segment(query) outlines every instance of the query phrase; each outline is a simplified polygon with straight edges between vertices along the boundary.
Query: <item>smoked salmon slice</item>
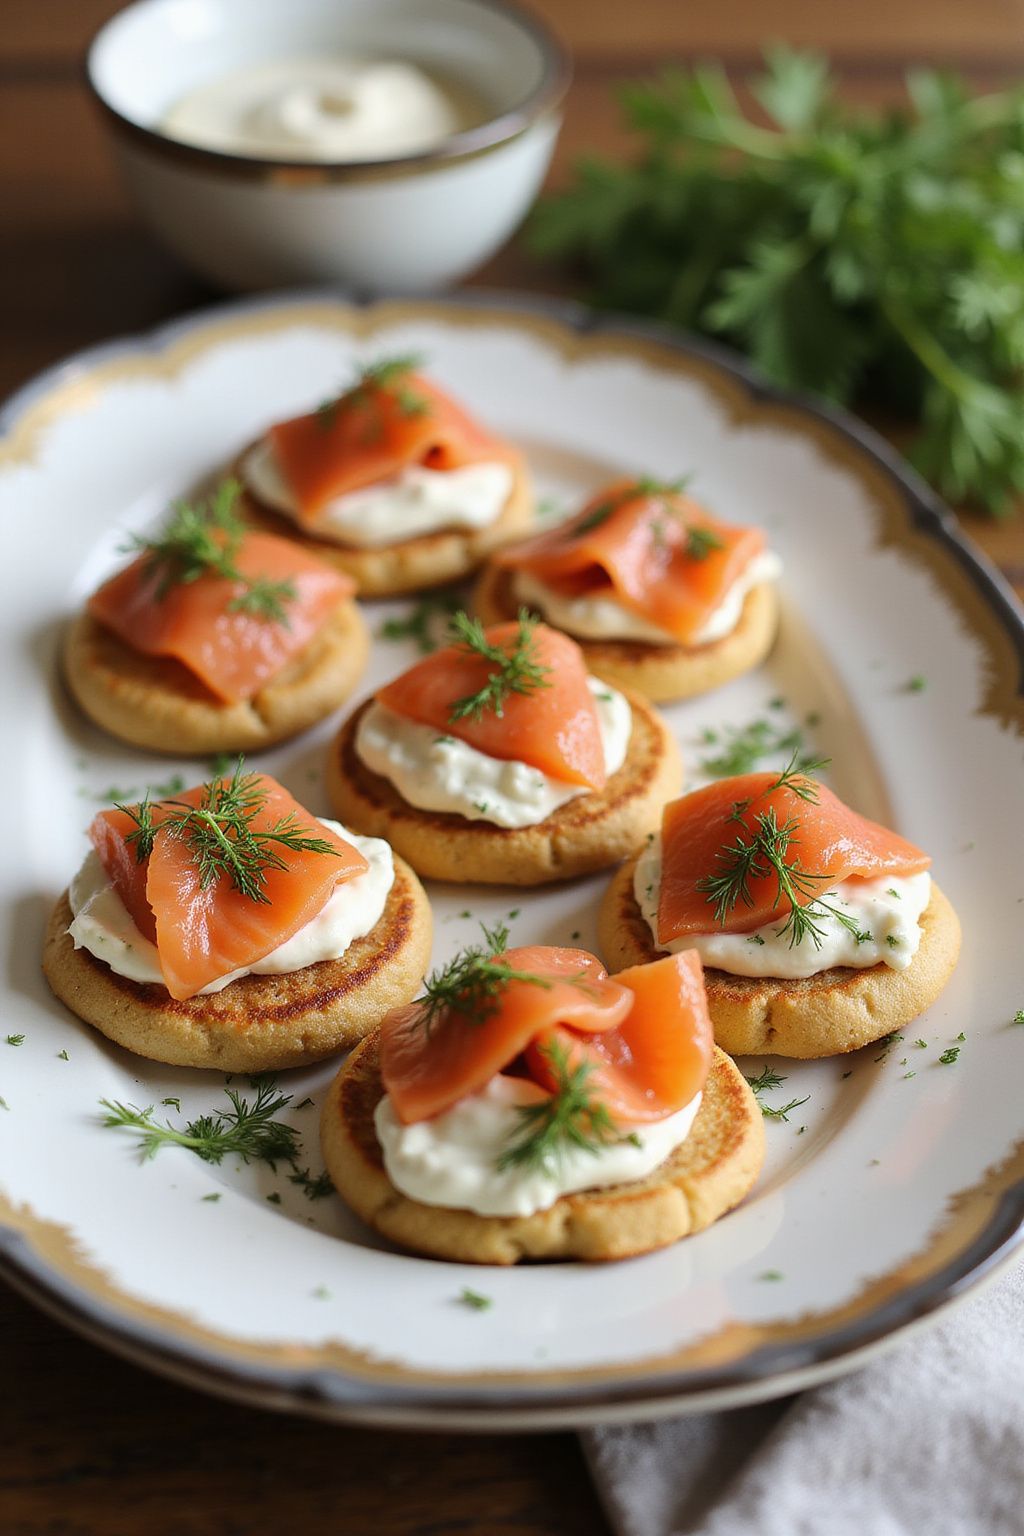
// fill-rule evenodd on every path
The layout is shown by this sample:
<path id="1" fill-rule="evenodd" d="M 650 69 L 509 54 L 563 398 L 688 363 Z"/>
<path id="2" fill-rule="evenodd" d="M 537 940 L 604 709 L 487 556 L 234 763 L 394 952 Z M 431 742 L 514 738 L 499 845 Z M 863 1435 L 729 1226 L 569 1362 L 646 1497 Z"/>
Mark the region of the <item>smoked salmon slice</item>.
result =
<path id="1" fill-rule="evenodd" d="M 280 784 L 264 774 L 243 774 L 240 766 L 234 777 L 215 780 L 149 806 L 101 811 L 88 831 L 105 870 L 141 933 L 155 943 L 167 991 L 177 1000 L 188 999 L 222 976 L 256 963 L 291 938 L 322 910 L 338 885 L 364 873 L 369 867 L 363 854 L 304 810 Z M 226 867 L 206 881 L 196 836 L 215 823 L 221 836 L 244 856 L 255 847 L 271 860 L 260 868 L 257 897 L 245 892 Z M 136 836 L 141 819 L 154 828 L 150 849 Z M 288 846 L 300 842 L 317 847 Z M 197 815 L 183 822 L 189 811 Z"/>
<path id="2" fill-rule="evenodd" d="M 300 522 L 312 526 L 329 501 L 366 486 L 397 477 L 403 470 L 415 466 L 448 472 L 475 463 L 511 460 L 518 456 L 512 448 L 489 433 L 444 392 L 399 359 L 370 367 L 352 389 L 313 412 L 270 427 L 269 435 L 284 477 L 295 497 Z"/>
<path id="3" fill-rule="evenodd" d="M 502 986 L 492 1010 L 472 1014 L 445 1007 L 432 1021 L 421 1000 L 392 1011 L 381 1026 L 382 1077 L 399 1119 L 406 1123 L 431 1118 L 484 1086 L 524 1051 L 533 1039 L 562 1024 L 587 1033 L 611 1029 L 625 1017 L 631 1003 L 627 990 L 609 979 L 606 970 L 594 956 L 576 949 L 541 946 L 512 949 L 491 957 L 490 965 L 519 973 Z"/>
<path id="4" fill-rule="evenodd" d="M 611 598 L 626 609 L 656 625 L 683 644 L 694 643 L 705 623 L 749 564 L 766 547 L 763 533 L 756 528 L 731 526 L 717 520 L 679 490 L 652 488 L 646 483 L 626 480 L 611 484 L 591 500 L 580 513 L 558 527 L 500 551 L 494 558 L 501 567 L 527 572 L 564 597 Z"/>
<path id="5" fill-rule="evenodd" d="M 290 595 L 281 605 L 285 623 L 238 607 L 249 589 L 244 581 L 228 579 L 208 569 L 193 579 L 168 585 L 164 568 L 145 553 L 110 579 L 89 599 L 88 612 L 137 652 L 179 660 L 223 703 L 250 700 L 304 647 L 342 600 L 350 598 L 356 589 L 351 578 L 307 554 L 294 543 L 268 534 L 246 533 L 233 554 L 233 563 L 242 578 L 286 585 Z"/>
<path id="6" fill-rule="evenodd" d="M 609 977 L 596 957 L 577 949 L 540 946 L 512 949 L 492 956 L 488 963 L 518 973 L 502 985 L 488 1011 L 462 1012 L 448 1006 L 432 1020 L 422 1000 L 389 1013 L 381 1027 L 381 1075 L 398 1119 L 407 1124 L 432 1118 L 483 1087 L 509 1067 L 553 1094 L 560 1086 L 557 1062 L 560 1057 L 571 1071 L 587 1063 L 586 1092 L 616 1118 L 639 1122 L 661 1119 L 686 1105 L 703 1086 L 711 1060 L 712 1032 L 705 999 L 701 961 L 692 951 Z"/>
<path id="7" fill-rule="evenodd" d="M 557 780 L 598 790 L 605 786 L 607 775 L 596 705 L 588 685 L 584 657 L 577 643 L 545 625 L 514 621 L 486 628 L 466 627 L 484 645 L 509 658 L 521 652 L 527 665 L 535 669 L 533 685 L 526 691 L 509 690 L 495 707 L 484 707 L 478 712 L 457 714 L 460 704 L 481 694 L 499 668 L 477 647 L 462 641 L 432 654 L 377 692 L 377 701 L 400 715 L 458 738 L 491 757 L 525 762 Z"/>
<path id="8" fill-rule="evenodd" d="M 612 980 L 629 991 L 631 1002 L 629 1013 L 614 1029 L 584 1036 L 577 1029 L 561 1027 L 534 1038 L 525 1054 L 532 1079 L 555 1093 L 560 1081 L 555 1063 L 560 1055 L 570 1073 L 584 1063 L 590 1068 L 586 1081 L 587 1091 L 619 1121 L 637 1123 L 660 1120 L 685 1107 L 704 1086 L 712 1060 L 713 1031 L 707 1007 L 701 958 L 692 949 L 616 973 Z"/>
<path id="9" fill-rule="evenodd" d="M 761 832 L 797 879 L 791 879 L 797 906 L 808 906 L 837 882 L 852 878 L 874 879 L 886 874 L 909 875 L 927 870 L 932 860 L 907 840 L 851 810 L 829 789 L 801 774 L 760 772 L 718 781 L 666 805 L 662 823 L 662 867 L 658 914 L 658 938 L 663 944 L 695 933 L 752 931 L 789 913 L 792 903 L 780 894 L 779 877 L 766 853 L 755 850 L 744 880 L 739 880 L 745 853 Z M 731 874 L 737 897 L 723 910 L 718 907 L 715 880 Z"/>

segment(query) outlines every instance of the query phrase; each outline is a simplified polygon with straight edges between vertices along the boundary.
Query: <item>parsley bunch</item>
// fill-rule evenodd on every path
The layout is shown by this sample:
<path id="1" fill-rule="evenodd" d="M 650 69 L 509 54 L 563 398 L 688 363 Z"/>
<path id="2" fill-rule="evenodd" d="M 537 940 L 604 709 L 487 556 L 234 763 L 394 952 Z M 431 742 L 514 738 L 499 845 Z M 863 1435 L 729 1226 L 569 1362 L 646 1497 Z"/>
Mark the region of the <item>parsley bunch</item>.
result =
<path id="1" fill-rule="evenodd" d="M 1024 482 L 1024 88 L 971 99 L 956 79 L 920 69 L 907 75 L 908 105 L 871 116 L 838 103 L 825 59 L 780 47 L 767 54 L 767 71 L 752 89 L 771 126 L 762 126 L 741 110 L 723 70 L 712 65 L 668 73 L 622 93 L 627 122 L 644 140 L 638 160 L 624 167 L 593 158 L 580 164 L 570 189 L 543 202 L 533 216 L 532 241 L 539 254 L 582 260 L 594 278 L 593 300 L 603 305 L 650 314 L 736 343 L 772 380 L 841 401 L 866 396 L 919 422 L 910 456 L 943 494 L 1001 513 Z"/>

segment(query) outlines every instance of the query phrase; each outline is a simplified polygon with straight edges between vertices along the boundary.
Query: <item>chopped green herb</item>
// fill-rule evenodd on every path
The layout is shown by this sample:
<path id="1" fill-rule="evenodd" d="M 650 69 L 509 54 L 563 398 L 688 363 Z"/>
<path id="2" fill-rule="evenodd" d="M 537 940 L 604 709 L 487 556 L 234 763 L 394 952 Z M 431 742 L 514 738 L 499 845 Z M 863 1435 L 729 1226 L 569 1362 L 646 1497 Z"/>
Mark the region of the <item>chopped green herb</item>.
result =
<path id="1" fill-rule="evenodd" d="M 1012 1021 L 1014 1025 L 1024 1025 L 1024 1009 L 1018 1009 L 1015 1013 Z"/>
<path id="2" fill-rule="evenodd" d="M 890 948 L 895 949 L 899 947 L 900 941 L 896 935 L 890 933 L 886 935 L 886 943 Z"/>
<path id="3" fill-rule="evenodd" d="M 920 675 L 916 675 L 909 678 L 905 686 L 906 691 L 913 693 L 923 692 L 927 686 L 927 682 L 924 676 Z"/>
<path id="4" fill-rule="evenodd" d="M 788 1123 L 789 1114 L 795 1109 L 808 1101 L 809 1096 L 799 1099 L 795 1099 L 782 1106 L 773 1106 L 766 1104 L 762 1096 L 764 1092 L 779 1086 L 786 1081 L 786 1077 L 775 1072 L 770 1066 L 766 1065 L 757 1077 L 746 1077 L 764 1118 Z"/>
<path id="5" fill-rule="evenodd" d="M 328 1288 L 321 1284 L 314 1288 L 311 1294 L 314 1299 L 327 1300 L 332 1298 L 332 1294 Z"/>
<path id="6" fill-rule="evenodd" d="M 904 1034 L 895 1031 L 883 1037 L 878 1043 L 881 1047 L 881 1052 L 875 1059 L 875 1063 L 884 1061 L 888 1056 L 895 1045 L 903 1042 Z"/>
<path id="7" fill-rule="evenodd" d="M 423 595 L 403 616 L 393 616 L 385 620 L 378 631 L 378 638 L 394 642 L 412 640 L 421 654 L 430 654 L 445 643 L 447 627 L 453 615 L 459 611 L 462 603 L 461 595 L 453 588 Z M 449 736 L 439 740 L 452 740 Z"/>
<path id="8" fill-rule="evenodd" d="M 912 1078 L 916 1076 L 916 1073 L 913 1069 L 903 1074 L 903 1080 L 907 1080 Z"/>
<path id="9" fill-rule="evenodd" d="M 15 1047 L 20 1047 L 26 1038 L 25 1034 L 8 1034 L 6 1037 L 6 1044 Z"/>
<path id="10" fill-rule="evenodd" d="M 277 1205 L 281 1205 L 281 1196 L 279 1192 L 275 1191 L 266 1195 L 266 1200 L 270 1203 Z"/>
<path id="11" fill-rule="evenodd" d="M 458 1300 L 461 1304 L 472 1310 L 483 1311 L 490 1309 L 493 1304 L 492 1298 L 468 1287 L 463 1287 L 459 1295 Z"/>
<path id="12" fill-rule="evenodd" d="M 921 1038 L 917 1038 L 914 1043 L 916 1047 L 923 1049 L 927 1049 L 927 1042 Z"/>
<path id="13" fill-rule="evenodd" d="M 171 1107 L 180 1113 L 181 1109 L 181 1102 L 179 1097 L 168 1097 L 162 1098 L 161 1102 L 162 1106 Z"/>
<path id="14" fill-rule="evenodd" d="M 954 1064 L 958 1059 L 960 1055 L 960 1046 L 950 1046 L 942 1052 L 938 1058 L 939 1064 Z"/>
<path id="15" fill-rule="evenodd" d="M 308 1096 L 296 1106 L 297 1111 L 314 1105 L 314 1100 L 309 1096 Z"/>
<path id="16" fill-rule="evenodd" d="M 901 899 L 900 892 L 891 886 L 890 888 L 887 888 L 887 894 L 896 899 Z"/>
<path id="17" fill-rule="evenodd" d="M 69 1055 L 66 1049 L 62 1049 L 58 1054 L 58 1059 L 65 1061 L 69 1061 Z"/>
<path id="18" fill-rule="evenodd" d="M 0 1095 L 0 1108 L 4 1109 L 9 1111 L 10 1107 L 6 1100 Z"/>
<path id="19" fill-rule="evenodd" d="M 201 1197 L 201 1201 L 204 1203 L 214 1203 L 220 1201 L 221 1197 L 221 1193 L 210 1193 Z"/>
<path id="20" fill-rule="evenodd" d="M 965 1032 L 961 1031 L 956 1038 L 958 1042 L 964 1043 L 966 1039 Z"/>
<path id="21" fill-rule="evenodd" d="M 296 1167 L 288 1176 L 290 1182 L 299 1186 L 308 1200 L 313 1201 L 325 1198 L 334 1192 L 333 1182 L 326 1170 L 314 1176 L 309 1168 L 300 1169 Z"/>
<path id="22" fill-rule="evenodd" d="M 766 941 L 761 935 L 756 933 L 751 935 L 746 939 L 748 943 L 763 947 Z"/>
<path id="23" fill-rule="evenodd" d="M 758 1277 L 759 1280 L 767 1282 L 776 1282 L 781 1281 L 784 1277 L 781 1271 L 774 1269 L 770 1269 L 762 1272 Z"/>

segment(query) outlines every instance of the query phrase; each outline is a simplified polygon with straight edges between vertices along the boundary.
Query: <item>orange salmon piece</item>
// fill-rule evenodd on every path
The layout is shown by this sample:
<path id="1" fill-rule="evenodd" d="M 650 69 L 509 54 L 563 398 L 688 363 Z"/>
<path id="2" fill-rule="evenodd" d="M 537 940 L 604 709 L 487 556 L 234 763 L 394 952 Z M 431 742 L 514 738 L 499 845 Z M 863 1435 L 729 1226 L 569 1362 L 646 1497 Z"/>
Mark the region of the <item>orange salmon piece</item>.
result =
<path id="1" fill-rule="evenodd" d="M 785 857 L 787 864 L 798 858 L 800 871 L 825 877 L 804 895 L 798 894 L 798 905 L 806 906 L 837 882 L 851 878 L 874 879 L 886 874 L 909 875 L 927 870 L 932 860 L 907 840 L 851 810 L 829 788 L 816 783 L 817 802 L 802 799 L 793 789 L 778 784 L 778 774 L 762 772 L 721 780 L 681 797 L 664 808 L 662 825 L 662 870 L 658 915 L 658 937 L 662 944 L 695 933 L 753 931 L 789 912 L 788 900 L 780 900 L 775 873 L 753 873 L 747 882 L 748 900 L 738 899 L 721 924 L 715 920 L 714 902 L 698 883 L 728 868 L 728 849 L 751 839 L 759 815 L 773 814 L 779 827 L 793 824 Z"/>
<path id="2" fill-rule="evenodd" d="M 99 812 L 88 833 L 110 879 L 141 932 L 155 943 L 167 991 L 177 1000 L 189 998 L 220 977 L 258 962 L 291 938 L 321 911 L 338 885 L 364 873 L 369 867 L 363 854 L 303 809 L 279 783 L 265 775 L 253 775 L 266 799 L 248 822 L 253 831 L 267 832 L 287 818 L 294 817 L 294 827 L 302 836 L 319 838 L 333 849 L 331 855 L 273 845 L 286 867 L 266 869 L 262 889 L 266 901 L 256 901 L 234 888 L 228 873 L 221 873 L 205 890 L 186 835 L 158 834 L 149 857 L 140 862 L 129 836 L 136 826 L 129 814 L 116 809 Z M 204 802 L 205 785 L 152 805 L 153 825 L 158 826 L 186 806 L 199 807 Z"/>
<path id="3" fill-rule="evenodd" d="M 585 1087 L 594 1100 L 607 1108 L 613 1118 L 628 1124 L 661 1120 L 685 1107 L 704 1086 L 712 1060 L 713 1032 L 706 1001 L 702 963 L 696 951 L 689 950 L 617 973 L 612 980 L 627 990 L 632 1000 L 628 1014 L 614 1029 L 584 1037 L 574 1029 L 561 1027 L 533 1039 L 525 1054 L 532 1079 L 553 1093 L 558 1089 L 558 1075 L 552 1060 L 552 1047 L 564 1055 L 569 1072 L 584 1064 L 590 1068 Z"/>
<path id="4" fill-rule="evenodd" d="M 269 435 L 283 474 L 295 497 L 301 523 L 314 526 L 325 506 L 335 498 L 396 476 L 413 465 L 446 472 L 475 463 L 517 459 L 513 448 L 488 432 L 443 391 L 415 372 L 402 373 L 394 385 L 365 381 L 321 409 L 270 427 Z"/>
<path id="5" fill-rule="evenodd" d="M 526 693 L 509 693 L 499 714 L 487 708 L 476 717 L 451 718 L 456 702 L 477 693 L 486 683 L 494 664 L 460 642 L 435 652 L 378 691 L 376 700 L 399 715 L 456 737 L 491 757 L 525 762 L 557 780 L 600 791 L 608 780 L 595 700 L 589 689 L 583 652 L 570 638 L 540 623 L 532 630 L 530 656 L 545 672 L 544 685 Z M 510 653 L 520 637 L 517 621 L 492 626 L 485 631 L 488 643 Z"/>
<path id="6" fill-rule="evenodd" d="M 753 558 L 765 549 L 764 535 L 758 528 L 731 526 L 715 519 L 690 498 L 679 492 L 646 492 L 629 480 L 614 483 L 594 497 L 579 514 L 560 526 L 498 552 L 495 558 L 499 566 L 528 572 L 564 597 L 611 598 L 629 611 L 660 627 L 682 644 L 691 643 Z"/>
<path id="7" fill-rule="evenodd" d="M 307 554 L 294 543 L 270 535 L 247 533 L 235 555 L 235 565 L 244 577 L 290 582 L 297 595 L 285 604 L 286 624 L 231 608 L 245 590 L 244 584 L 207 570 L 194 581 L 174 584 L 161 594 L 163 575 L 145 553 L 111 578 L 89 599 L 88 612 L 138 653 L 177 659 L 221 701 L 232 703 L 252 698 L 304 647 L 342 600 L 350 598 L 356 589 L 351 578 Z"/>
<path id="8" fill-rule="evenodd" d="M 610 980 L 605 969 L 595 957 L 578 949 L 537 946 L 512 949 L 494 958 L 501 964 L 542 978 L 544 986 L 525 980 L 510 980 L 500 989 L 493 1011 L 479 1019 L 445 1008 L 427 1029 L 422 1002 L 414 1002 L 389 1013 L 381 1025 L 381 1067 L 383 1081 L 399 1119 L 407 1124 L 437 1116 L 461 1099 L 484 1088 L 492 1078 L 519 1057 L 533 1039 L 563 1025 L 588 1034 L 612 1029 L 624 1019 L 631 1004 L 627 989 Z"/>

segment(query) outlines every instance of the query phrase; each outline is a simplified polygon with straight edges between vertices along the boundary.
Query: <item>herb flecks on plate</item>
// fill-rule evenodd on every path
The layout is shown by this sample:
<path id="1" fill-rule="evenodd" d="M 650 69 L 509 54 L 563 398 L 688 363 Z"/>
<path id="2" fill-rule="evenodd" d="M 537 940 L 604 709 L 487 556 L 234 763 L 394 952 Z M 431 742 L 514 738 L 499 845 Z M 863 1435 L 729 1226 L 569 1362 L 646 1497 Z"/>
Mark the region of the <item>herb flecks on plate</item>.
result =
<path id="1" fill-rule="evenodd" d="M 584 262 L 593 277 L 592 297 L 609 308 L 650 314 L 737 343 L 776 383 L 855 402 L 871 381 L 885 380 L 890 409 L 920 422 L 911 457 L 944 494 L 1001 511 L 1024 485 L 1024 208 L 1019 193 L 1024 90 L 1018 87 L 972 100 L 953 77 L 917 68 L 907 75 L 907 105 L 872 114 L 838 101 L 824 58 L 778 46 L 752 89 L 771 126 L 762 126 L 743 111 L 723 68 L 710 65 L 671 71 L 621 92 L 627 123 L 641 139 L 635 162 L 622 165 L 592 157 L 581 163 L 569 188 L 542 202 L 532 221 L 532 242 L 538 254 Z"/>

